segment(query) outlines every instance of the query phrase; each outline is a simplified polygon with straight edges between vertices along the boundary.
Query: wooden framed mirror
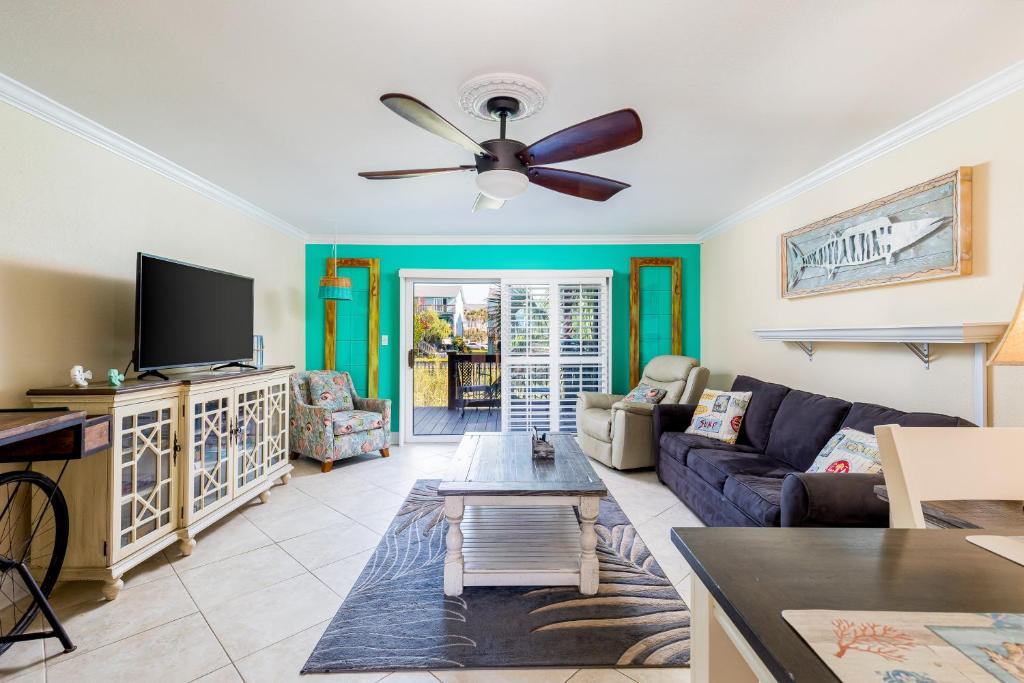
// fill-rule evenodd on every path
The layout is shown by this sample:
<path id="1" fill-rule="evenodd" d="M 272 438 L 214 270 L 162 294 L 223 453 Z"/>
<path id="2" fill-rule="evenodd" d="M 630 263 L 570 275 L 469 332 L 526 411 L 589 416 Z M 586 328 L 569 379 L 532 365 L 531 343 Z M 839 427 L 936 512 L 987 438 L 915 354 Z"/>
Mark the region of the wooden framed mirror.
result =
<path id="1" fill-rule="evenodd" d="M 630 264 L 629 298 L 630 322 L 629 355 L 630 359 L 630 384 L 633 388 L 639 383 L 643 368 L 652 357 L 663 354 L 682 355 L 682 259 L 678 257 L 632 257 Z"/>
<path id="2" fill-rule="evenodd" d="M 356 389 L 360 394 L 370 398 L 378 398 L 379 386 L 379 329 L 380 267 L 378 258 L 334 258 L 328 257 L 325 274 L 332 277 L 341 274 L 352 279 L 352 301 L 325 300 L 324 352 L 324 369 L 333 370 L 339 365 L 351 374 Z"/>

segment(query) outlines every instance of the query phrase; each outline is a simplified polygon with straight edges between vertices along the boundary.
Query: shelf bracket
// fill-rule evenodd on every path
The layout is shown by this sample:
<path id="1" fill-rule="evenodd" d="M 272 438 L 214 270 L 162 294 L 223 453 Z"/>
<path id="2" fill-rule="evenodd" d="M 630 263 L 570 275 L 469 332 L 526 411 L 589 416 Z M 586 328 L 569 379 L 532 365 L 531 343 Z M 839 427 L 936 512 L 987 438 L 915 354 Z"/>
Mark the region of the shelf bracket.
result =
<path id="1" fill-rule="evenodd" d="M 808 359 L 809 362 L 813 360 L 814 351 L 813 342 L 797 341 L 793 342 L 804 352 Z"/>
<path id="2" fill-rule="evenodd" d="M 930 369 L 931 354 L 930 353 L 930 344 L 927 342 L 922 343 L 906 342 L 902 342 L 924 365 L 926 369 Z"/>

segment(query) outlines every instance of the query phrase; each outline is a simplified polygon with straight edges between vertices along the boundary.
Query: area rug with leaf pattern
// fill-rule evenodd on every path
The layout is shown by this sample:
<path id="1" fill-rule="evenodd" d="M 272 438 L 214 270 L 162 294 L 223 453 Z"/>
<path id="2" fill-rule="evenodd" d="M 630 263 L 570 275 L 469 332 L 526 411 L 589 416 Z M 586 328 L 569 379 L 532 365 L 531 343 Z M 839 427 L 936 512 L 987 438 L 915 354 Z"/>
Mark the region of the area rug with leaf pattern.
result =
<path id="1" fill-rule="evenodd" d="M 597 522 L 600 588 L 596 596 L 582 596 L 575 587 L 467 587 L 459 598 L 443 595 L 446 522 L 443 517 L 443 499 L 436 494 L 437 480 L 419 480 L 411 492 L 303 668 L 303 673 L 358 671 L 508 667 L 640 667 L 687 666 L 689 659 L 689 611 L 613 497 L 602 498 Z"/>

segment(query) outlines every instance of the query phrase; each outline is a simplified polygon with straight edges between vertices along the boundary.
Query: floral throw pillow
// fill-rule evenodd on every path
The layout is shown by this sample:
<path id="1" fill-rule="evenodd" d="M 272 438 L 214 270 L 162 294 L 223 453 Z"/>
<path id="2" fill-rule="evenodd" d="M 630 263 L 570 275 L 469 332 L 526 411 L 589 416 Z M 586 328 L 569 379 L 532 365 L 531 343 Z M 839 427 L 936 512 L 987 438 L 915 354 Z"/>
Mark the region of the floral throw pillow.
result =
<path id="1" fill-rule="evenodd" d="M 311 374 L 308 379 L 311 399 L 315 405 L 328 409 L 332 412 L 343 411 L 350 411 L 354 409 L 354 402 L 342 375 L 338 374 Z"/>
<path id="2" fill-rule="evenodd" d="M 732 444 L 736 442 L 742 421 L 753 392 L 729 392 L 710 390 L 705 390 L 702 395 L 696 408 L 690 426 L 685 430 L 687 434 L 699 435 Z"/>
<path id="3" fill-rule="evenodd" d="M 627 402 L 657 404 L 664 398 L 667 392 L 663 389 L 653 387 L 643 382 L 639 384 L 622 399 Z"/>
<path id="4" fill-rule="evenodd" d="M 882 470 L 877 439 L 874 435 L 848 428 L 844 428 L 837 432 L 822 449 L 807 471 L 811 473 L 818 472 L 843 473 L 851 472 L 858 473 L 876 473 Z"/>

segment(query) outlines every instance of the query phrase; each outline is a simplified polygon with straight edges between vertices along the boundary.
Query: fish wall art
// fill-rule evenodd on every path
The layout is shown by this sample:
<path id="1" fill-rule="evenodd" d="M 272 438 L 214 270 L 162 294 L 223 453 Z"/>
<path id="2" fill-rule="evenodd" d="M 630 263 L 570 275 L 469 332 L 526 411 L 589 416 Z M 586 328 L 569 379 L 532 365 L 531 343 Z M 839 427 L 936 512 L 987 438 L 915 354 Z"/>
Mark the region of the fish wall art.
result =
<path id="1" fill-rule="evenodd" d="M 783 234 L 781 240 L 781 295 L 790 298 L 911 281 L 971 274 L 971 223 L 972 167 L 961 167 L 955 171 L 842 213 Z"/>

